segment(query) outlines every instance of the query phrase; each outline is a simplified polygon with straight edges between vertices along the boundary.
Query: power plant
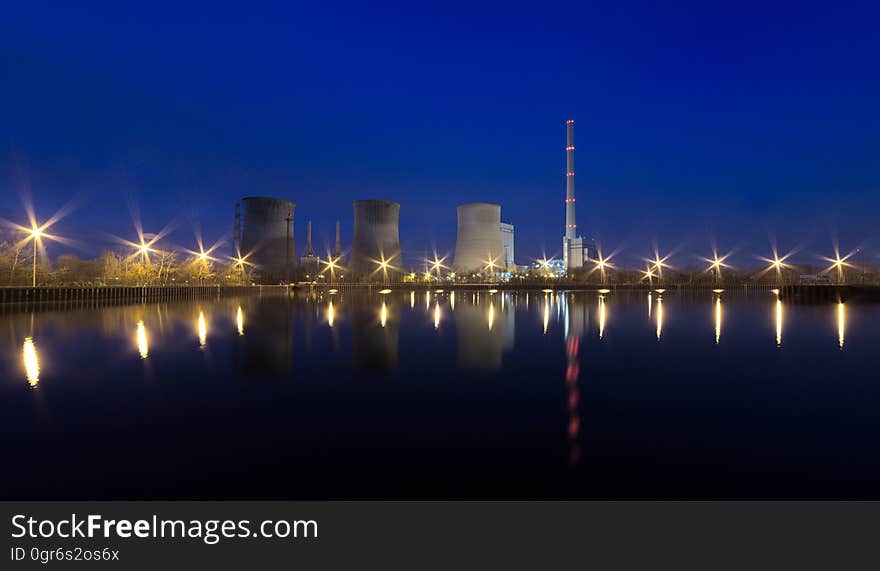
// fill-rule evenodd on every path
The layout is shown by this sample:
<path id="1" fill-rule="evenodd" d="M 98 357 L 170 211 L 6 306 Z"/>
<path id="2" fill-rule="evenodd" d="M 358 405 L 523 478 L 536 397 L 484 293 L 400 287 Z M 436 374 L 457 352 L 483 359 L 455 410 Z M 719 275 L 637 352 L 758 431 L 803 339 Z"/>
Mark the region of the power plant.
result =
<path id="1" fill-rule="evenodd" d="M 563 241 L 563 260 L 566 272 L 584 267 L 592 259 L 596 259 L 597 255 L 595 242 L 578 235 L 576 220 L 574 150 L 574 120 L 570 119 L 566 123 L 566 170 L 565 231 Z"/>
<path id="2" fill-rule="evenodd" d="M 243 255 L 248 255 L 248 262 L 254 264 L 263 282 L 271 282 L 288 280 L 295 260 L 294 231 L 293 224 L 295 204 L 290 201 L 267 197 L 247 197 L 240 200 L 240 247 Z"/>
<path id="3" fill-rule="evenodd" d="M 264 284 L 291 279 L 296 258 L 293 222 L 295 203 L 285 200 L 267 197 L 247 197 L 236 204 L 233 244 L 234 255 L 247 255 Z M 513 224 L 501 222 L 501 204 L 485 202 L 471 202 L 457 206 L 457 235 L 452 269 L 462 274 L 481 273 L 498 274 L 515 269 L 515 229 Z M 400 203 L 386 200 L 358 200 L 353 202 L 354 230 L 348 269 L 355 279 L 395 279 L 410 271 L 402 260 L 399 233 Z M 576 215 L 574 147 L 574 119 L 566 120 L 566 170 L 565 225 L 562 266 L 567 273 L 586 267 L 599 257 L 595 241 L 578 234 Z M 307 222 L 307 245 L 300 260 L 305 275 L 314 275 L 319 269 L 320 260 L 313 249 L 311 221 Z M 333 254 L 334 264 L 345 265 L 340 225 L 337 219 Z"/>
<path id="4" fill-rule="evenodd" d="M 501 224 L 501 205 L 493 203 L 478 202 L 459 205 L 457 209 L 458 225 L 457 236 L 453 267 L 456 272 L 467 273 L 487 270 L 491 273 L 503 270 L 506 266 L 506 257 L 502 241 Z"/>
<path id="5" fill-rule="evenodd" d="M 349 267 L 354 273 L 369 277 L 382 279 L 399 276 L 403 269 L 399 236 L 399 221 L 400 203 L 384 200 L 359 200 L 353 202 L 354 216 L 354 233 Z"/>

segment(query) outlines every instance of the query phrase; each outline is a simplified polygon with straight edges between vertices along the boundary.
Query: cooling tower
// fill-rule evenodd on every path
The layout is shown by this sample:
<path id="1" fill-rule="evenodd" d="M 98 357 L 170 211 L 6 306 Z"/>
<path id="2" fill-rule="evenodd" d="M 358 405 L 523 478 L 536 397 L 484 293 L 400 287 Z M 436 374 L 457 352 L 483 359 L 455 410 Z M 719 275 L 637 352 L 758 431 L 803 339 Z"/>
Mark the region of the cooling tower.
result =
<path id="1" fill-rule="evenodd" d="M 354 232 L 352 250 L 349 265 L 351 271 L 357 274 L 378 279 L 399 275 L 402 270 L 402 264 L 398 225 L 400 205 L 395 202 L 384 200 L 358 200 L 353 203 L 354 211 Z"/>
<path id="2" fill-rule="evenodd" d="M 458 228 L 453 267 L 457 272 L 476 272 L 489 269 L 490 259 L 497 272 L 505 268 L 505 256 L 502 241 L 500 221 L 501 206 L 497 204 L 479 202 L 460 205 L 457 209 L 458 219 Z"/>
<path id="3" fill-rule="evenodd" d="M 289 201 L 265 197 L 249 197 L 241 200 L 241 254 L 247 257 L 248 262 L 254 264 L 263 282 L 274 282 L 286 279 L 288 270 L 294 266 L 295 260 L 294 233 L 293 220 L 295 204 Z"/>

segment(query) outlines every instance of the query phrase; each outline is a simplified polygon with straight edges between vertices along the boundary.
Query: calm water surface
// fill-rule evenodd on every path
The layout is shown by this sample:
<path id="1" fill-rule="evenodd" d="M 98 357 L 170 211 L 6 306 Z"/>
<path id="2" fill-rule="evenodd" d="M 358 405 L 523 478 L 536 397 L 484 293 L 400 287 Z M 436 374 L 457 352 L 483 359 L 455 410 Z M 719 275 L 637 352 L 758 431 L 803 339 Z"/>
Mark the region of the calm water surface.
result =
<path id="1" fill-rule="evenodd" d="M 880 387 L 877 371 L 880 342 L 880 304 L 789 305 L 768 294 L 636 294 L 421 292 L 400 291 L 386 295 L 345 293 L 331 296 L 247 297 L 100 308 L 0 308 L 0 443 L 5 465 L 0 478 L 3 499 L 482 498 L 880 498 Z"/>

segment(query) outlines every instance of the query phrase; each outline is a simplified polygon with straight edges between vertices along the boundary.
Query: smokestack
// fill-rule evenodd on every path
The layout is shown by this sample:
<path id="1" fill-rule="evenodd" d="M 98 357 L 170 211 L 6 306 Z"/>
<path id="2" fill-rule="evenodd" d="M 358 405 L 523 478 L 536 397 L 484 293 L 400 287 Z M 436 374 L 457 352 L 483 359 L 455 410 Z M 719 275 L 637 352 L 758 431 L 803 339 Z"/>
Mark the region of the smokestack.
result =
<path id="1" fill-rule="evenodd" d="M 312 221 L 308 219 L 307 224 L 307 243 L 305 256 L 314 256 L 312 245 Z"/>
<path id="2" fill-rule="evenodd" d="M 338 219 L 336 222 L 336 239 L 334 251 L 333 255 L 338 258 L 343 255 L 341 243 L 340 225 L 340 221 Z"/>
<path id="3" fill-rule="evenodd" d="M 573 239 L 577 237 L 576 218 L 575 200 L 574 141 L 574 121 L 570 118 L 566 123 L 566 129 L 567 133 L 566 142 L 566 198 L 565 239 Z"/>

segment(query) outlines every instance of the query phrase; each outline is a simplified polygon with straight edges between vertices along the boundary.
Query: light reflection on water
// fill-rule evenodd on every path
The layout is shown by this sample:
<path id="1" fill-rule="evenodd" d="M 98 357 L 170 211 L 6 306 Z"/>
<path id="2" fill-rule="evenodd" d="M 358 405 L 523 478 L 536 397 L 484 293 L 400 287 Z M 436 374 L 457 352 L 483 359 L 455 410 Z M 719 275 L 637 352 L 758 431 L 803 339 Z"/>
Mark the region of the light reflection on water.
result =
<path id="1" fill-rule="evenodd" d="M 204 348 L 207 342 L 207 338 L 208 330 L 205 316 L 204 312 L 200 310 L 197 321 L 197 331 L 199 342 L 200 347 Z"/>
<path id="2" fill-rule="evenodd" d="M 783 324 L 783 305 L 781 300 L 777 297 L 775 305 L 776 341 L 776 345 L 777 347 L 781 346 L 782 342 Z"/>
<path id="3" fill-rule="evenodd" d="M 552 337 L 552 323 L 561 322 L 565 339 L 570 338 L 573 317 L 579 312 L 588 314 L 589 292 L 561 293 L 504 292 L 499 295 L 474 292 L 466 296 L 462 312 L 453 311 L 455 296 L 454 292 L 425 293 L 428 322 L 434 330 L 439 330 L 444 316 L 444 306 L 448 306 L 454 328 L 453 333 L 463 346 L 480 347 L 484 342 L 474 328 L 471 309 L 482 311 L 484 328 L 490 334 L 486 339 L 506 339 L 505 345 L 511 345 L 515 322 L 524 318 L 530 310 L 530 301 L 538 300 L 540 320 L 539 334 Z M 165 331 L 172 305 L 159 303 L 153 308 L 108 308 L 92 310 L 92 321 L 107 322 L 101 315 L 134 315 L 135 347 L 139 358 L 146 359 L 153 354 L 151 335 L 160 341 L 177 330 Z M 629 319 L 629 310 L 636 297 L 619 294 L 598 294 L 594 322 L 600 341 L 606 337 L 610 311 L 608 298 L 614 298 L 622 311 L 620 327 L 630 331 L 637 328 L 639 322 Z M 293 304 L 325 303 L 326 323 L 332 328 L 336 326 L 341 312 L 349 312 L 369 299 L 369 296 L 337 295 L 337 302 L 342 303 L 342 309 L 327 296 L 313 299 L 294 299 Z M 393 295 L 384 295 L 378 308 L 378 324 L 382 329 L 393 327 L 395 337 L 402 326 L 409 332 L 413 326 L 405 316 L 391 316 L 400 307 L 400 298 Z M 40 366 L 33 335 L 19 337 L 21 359 L 29 385 L 35 386 L 40 380 Z M 649 314 L 652 318 L 655 338 L 660 341 L 664 336 L 667 316 L 667 296 L 648 294 Z M 713 340 L 716 345 L 720 343 L 725 319 L 725 309 L 720 294 L 714 294 L 704 302 L 710 304 L 713 317 Z M 232 301 L 232 329 L 238 337 L 249 337 L 245 327 L 246 307 L 254 301 L 245 298 Z M 776 296 L 771 307 L 775 328 L 775 346 L 782 347 L 786 303 Z M 842 349 L 846 346 L 847 309 L 843 301 L 834 305 L 837 347 Z M 196 332 L 200 349 L 206 347 L 210 330 L 208 314 L 214 309 L 197 308 Z M 731 308 L 735 320 L 738 308 L 759 306 L 760 298 L 736 301 Z M 266 329 L 266 323 L 251 321 L 250 326 L 257 329 L 261 337 L 277 337 L 276 333 Z M 405 291 L 404 296 L 411 313 L 419 313 L 419 309 L 411 305 L 415 291 Z M 487 351 L 486 362 L 500 364 L 498 350 Z M 690 329 L 696 326 L 696 322 L 677 320 L 674 327 Z M 113 335 L 113 327 L 107 323 L 98 330 L 106 337 Z M 699 304 L 699 300 L 689 301 L 686 307 L 677 299 L 673 311 Z M 503 335 L 494 336 L 500 318 L 507 323 Z M 180 314 L 185 313 L 186 304 L 176 304 Z M 37 312 L 35 317 L 51 316 L 52 312 Z M 278 340 L 285 345 L 291 341 L 283 336 Z M 283 303 L 279 300 L 264 300 L 260 303 Z M 582 331 L 584 323 L 578 323 L 574 331 Z M 744 327 L 744 323 L 739 321 L 732 327 Z M 398 351 L 395 346 L 382 351 Z M 277 328 L 277 319 L 270 325 Z M 758 324 L 753 322 L 748 326 L 753 328 Z M 357 335 L 366 338 L 370 333 Z M 170 315 L 172 326 L 175 317 Z M 216 335 L 224 335 L 218 329 Z"/>
<path id="4" fill-rule="evenodd" d="M 136 337 L 136 343 L 139 355 L 140 355 L 141 359 L 147 359 L 149 352 L 148 341 L 146 329 L 143 320 L 137 322 Z"/>
<path id="5" fill-rule="evenodd" d="M 31 336 L 24 339 L 22 353 L 23 361 L 26 375 L 26 379 L 30 387 L 36 387 L 39 381 L 40 369 L 36 347 Z"/>
<path id="6" fill-rule="evenodd" d="M 869 405 L 880 410 L 880 390 L 856 380 L 869 369 L 880 332 L 867 326 L 880 318 L 880 305 L 851 303 L 795 305 L 766 294 L 739 295 L 729 289 L 722 294 L 591 292 L 457 292 L 425 292 L 427 304 L 413 303 L 420 292 L 398 289 L 388 294 L 297 294 L 291 298 L 249 297 L 78 310 L 44 308 L 0 313 L 0 389 L 7 392 L 0 405 L 33 432 L 45 420 L 14 395 L 47 395 L 57 439 L 96 410 L 121 412 L 144 408 L 152 430 L 191 414 L 213 419 L 235 418 L 244 405 L 240 424 L 274 422 L 292 428 L 284 449 L 271 447 L 277 434 L 264 443 L 271 457 L 298 450 L 297 446 L 330 447 L 325 456 L 349 447 L 336 439 L 337 430 L 358 447 L 357 432 L 374 422 L 380 435 L 368 442 L 384 442 L 388 434 L 410 435 L 435 455 L 463 446 L 505 442 L 538 470 L 561 464 L 571 469 L 623 461 L 621 456 L 661 454 L 647 444 L 661 438 L 681 448 L 681 465 L 699 461 L 706 448 L 686 450 L 686 442 L 706 432 L 733 456 L 740 450 L 761 449 L 762 458 L 780 454 L 766 448 L 812 426 L 799 423 L 818 414 L 861 422 L 869 436 L 880 443 L 880 426 L 870 426 Z M 803 408 L 783 411 L 788 425 L 772 425 L 776 403 Z M 563 448 L 558 457 L 529 457 L 542 446 Z M 758 413 L 763 423 L 741 432 L 732 426 L 750 419 Z M 845 394 L 836 401 L 827 381 L 839 375 L 845 380 L 832 388 Z M 211 339 L 210 351 L 200 352 L 193 342 L 193 318 L 200 349 Z M 521 445 L 500 435 L 518 429 Z M 376 462 L 392 462 L 378 450 Z M 174 449 L 175 432 L 164 437 Z M 675 465 L 676 457 L 656 460 Z M 459 475 L 477 467 L 460 467 Z"/>
<path id="7" fill-rule="evenodd" d="M 663 297 L 658 295 L 657 299 L 656 318 L 656 337 L 658 341 L 661 339 L 662 333 L 664 316 L 663 309 Z"/>

